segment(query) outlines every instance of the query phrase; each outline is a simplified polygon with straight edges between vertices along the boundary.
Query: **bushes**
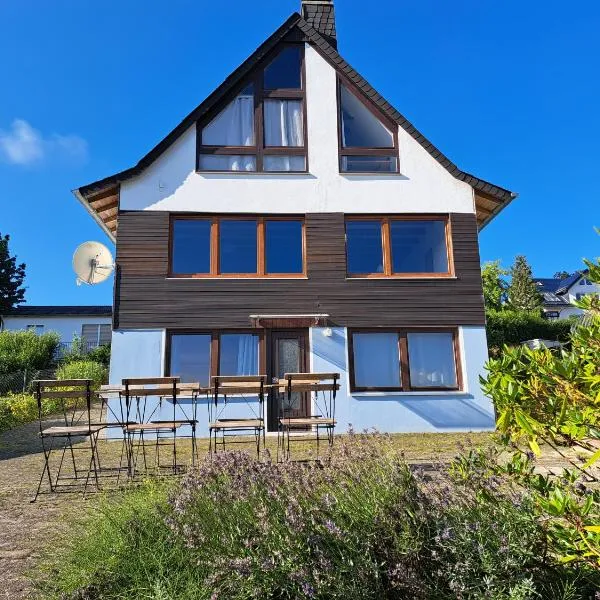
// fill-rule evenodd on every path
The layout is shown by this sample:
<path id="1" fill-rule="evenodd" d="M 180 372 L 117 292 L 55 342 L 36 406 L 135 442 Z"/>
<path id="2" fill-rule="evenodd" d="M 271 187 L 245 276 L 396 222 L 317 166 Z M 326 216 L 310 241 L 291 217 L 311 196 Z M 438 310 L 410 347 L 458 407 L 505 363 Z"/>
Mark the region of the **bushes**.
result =
<path id="1" fill-rule="evenodd" d="M 486 314 L 487 320 L 487 332 L 488 346 L 492 349 L 500 349 L 505 345 L 513 346 L 518 345 L 527 340 L 538 338 L 564 342 L 568 340 L 573 323 L 568 320 L 550 321 L 534 313 L 512 311 L 508 310 L 498 311 L 488 310 Z"/>
<path id="2" fill-rule="evenodd" d="M 69 598 L 242 599 L 289 599 L 304 598 L 358 600 L 534 600 L 560 600 L 557 588 L 575 584 L 573 599 L 586 598 L 600 582 L 598 574 L 579 567 L 564 566 L 555 560 L 527 495 L 499 477 L 463 462 L 457 465 L 453 478 L 441 472 L 432 479 L 410 469 L 380 435 L 354 435 L 338 440 L 329 461 L 309 464 L 257 462 L 240 453 L 221 453 L 198 468 L 172 489 L 155 484 L 112 498 L 87 519 L 85 536 L 74 537 L 68 550 L 51 560 L 45 588 L 46 595 Z"/>
<path id="3" fill-rule="evenodd" d="M 110 361 L 110 344 L 100 346 L 90 349 L 85 340 L 80 336 L 75 335 L 69 347 L 62 355 L 60 360 L 61 364 L 65 364 L 73 362 L 84 361 L 90 361 L 99 362 L 108 368 Z"/>
<path id="4" fill-rule="evenodd" d="M 56 372 L 56 379 L 89 379 L 93 380 L 95 389 L 107 381 L 108 371 L 106 367 L 101 363 L 89 360 L 80 360 L 61 365 Z"/>
<path id="5" fill-rule="evenodd" d="M 0 376 L 18 371 L 47 369 L 51 366 L 60 340 L 58 334 L 52 332 L 37 336 L 34 331 L 1 331 L 0 336 Z"/>

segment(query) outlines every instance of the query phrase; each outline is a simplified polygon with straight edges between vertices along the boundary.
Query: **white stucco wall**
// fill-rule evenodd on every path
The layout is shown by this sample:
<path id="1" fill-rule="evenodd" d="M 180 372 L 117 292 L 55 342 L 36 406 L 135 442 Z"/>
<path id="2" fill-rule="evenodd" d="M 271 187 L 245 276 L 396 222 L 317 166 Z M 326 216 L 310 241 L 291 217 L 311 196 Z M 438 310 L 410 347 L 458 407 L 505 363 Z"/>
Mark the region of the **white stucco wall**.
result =
<path id="1" fill-rule="evenodd" d="M 120 209 L 125 210 L 154 210 L 177 211 L 259 213 L 351 212 L 374 213 L 474 212 L 473 190 L 469 185 L 454 178 L 409 135 L 399 127 L 400 175 L 340 175 L 338 165 L 336 72 L 312 47 L 306 46 L 307 119 L 309 174 L 277 174 L 247 173 L 201 174 L 195 172 L 196 142 L 196 127 L 191 127 L 160 157 L 139 176 L 121 184 Z"/>
<path id="2" fill-rule="evenodd" d="M 341 376 L 341 388 L 338 394 L 336 416 L 338 423 L 337 433 L 344 433 L 351 424 L 357 430 L 375 428 L 383 432 L 422 432 L 490 430 L 494 428 L 495 419 L 492 404 L 481 392 L 478 380 L 488 356 L 485 329 L 481 327 L 460 327 L 459 338 L 465 390 L 461 392 L 373 392 L 349 393 L 347 329 L 333 328 L 331 337 L 323 336 L 323 328 L 311 328 L 310 333 L 310 371 L 315 372 L 339 372 Z M 113 335 L 110 382 L 115 384 L 127 377 L 163 376 L 165 332 L 161 330 L 116 331 Z M 223 417 L 252 417 L 257 406 L 250 407 L 243 401 L 231 403 Z M 202 402 L 198 410 L 198 436 L 207 436 L 208 413 L 206 403 Z M 172 419 L 172 405 L 165 404 L 159 418 Z"/>
<path id="3" fill-rule="evenodd" d="M 111 317 L 93 317 L 69 316 L 57 317 L 35 316 L 20 317 L 14 316 L 7 316 L 2 318 L 3 324 L 3 329 L 10 330 L 23 330 L 29 325 L 44 325 L 43 334 L 51 331 L 56 332 L 60 335 L 60 341 L 67 344 L 73 340 L 74 335 L 82 336 L 82 326 L 85 324 L 111 324 Z"/>

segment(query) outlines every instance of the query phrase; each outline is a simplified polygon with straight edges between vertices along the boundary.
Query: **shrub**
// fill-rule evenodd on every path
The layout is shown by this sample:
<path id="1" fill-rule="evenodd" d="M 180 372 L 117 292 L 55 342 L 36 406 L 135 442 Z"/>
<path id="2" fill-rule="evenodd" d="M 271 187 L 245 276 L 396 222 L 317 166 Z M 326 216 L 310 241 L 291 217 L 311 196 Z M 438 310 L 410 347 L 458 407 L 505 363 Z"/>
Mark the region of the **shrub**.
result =
<path id="1" fill-rule="evenodd" d="M 31 331 L 1 331 L 0 336 L 0 374 L 7 374 L 25 370 L 40 370 L 50 368 L 54 362 L 54 358 L 60 339 L 58 334 L 51 332 L 39 335 Z"/>
<path id="2" fill-rule="evenodd" d="M 85 357 L 86 360 L 94 361 L 102 364 L 108 368 L 110 364 L 111 347 L 109 343 L 108 345 L 104 345 L 94 348 L 87 353 Z"/>
<path id="3" fill-rule="evenodd" d="M 258 462 L 241 453 L 221 453 L 203 463 L 172 489 L 153 483 L 104 501 L 83 526 L 87 535 L 74 537 L 68 549 L 47 563 L 46 595 L 70 598 L 145 598 L 218 600 L 318 598 L 322 599 L 425 600 L 557 600 L 558 596 L 547 587 L 573 585 L 583 599 L 599 581 L 595 574 L 562 565 L 548 555 L 544 527 L 538 522 L 528 497 L 500 477 L 459 464 L 453 477 L 442 474 L 427 477 L 411 469 L 378 435 L 351 435 L 338 441 L 327 461 L 307 464 Z"/>
<path id="4" fill-rule="evenodd" d="M 38 416 L 37 404 L 35 398 L 29 394 L 10 394 L 0 398 L 0 432 L 36 420 Z"/>
<path id="5" fill-rule="evenodd" d="M 101 363 L 89 360 L 80 360 L 61 365 L 56 372 L 56 379 L 89 379 L 93 380 L 95 389 L 107 381 L 108 371 L 106 367 Z"/>
<path id="6" fill-rule="evenodd" d="M 571 328 L 573 323 L 569 320 L 550 321 L 536 314 L 527 312 L 506 310 L 500 311 L 488 310 L 486 314 L 487 322 L 486 327 L 488 346 L 492 349 L 500 349 L 505 345 L 513 346 L 518 345 L 527 340 L 539 338 L 563 342 L 568 341 Z"/>

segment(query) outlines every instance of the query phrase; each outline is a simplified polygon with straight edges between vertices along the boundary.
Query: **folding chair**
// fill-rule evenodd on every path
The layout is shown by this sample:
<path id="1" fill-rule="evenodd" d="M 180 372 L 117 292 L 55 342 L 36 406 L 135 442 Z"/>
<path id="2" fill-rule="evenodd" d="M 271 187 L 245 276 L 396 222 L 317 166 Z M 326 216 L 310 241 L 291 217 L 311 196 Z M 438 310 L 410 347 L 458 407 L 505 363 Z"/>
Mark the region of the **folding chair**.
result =
<path id="1" fill-rule="evenodd" d="M 335 427 L 337 423 L 335 417 L 336 395 L 340 387 L 338 382 L 340 377 L 339 373 L 286 373 L 279 385 L 279 402 L 277 459 L 279 460 L 280 450 L 285 460 L 289 460 L 291 435 L 294 431 L 294 441 L 316 441 L 317 458 L 319 455 L 321 432 L 324 431 L 329 446 L 333 446 Z M 309 405 L 315 409 L 316 413 L 300 417 L 292 416 L 293 408 L 293 394 L 311 394 Z M 306 436 L 301 434 L 307 432 Z"/>
<path id="2" fill-rule="evenodd" d="M 171 469 L 173 474 L 177 474 L 182 466 L 177 463 L 177 432 L 185 425 L 190 425 L 192 445 L 192 462 L 195 462 L 197 420 L 195 416 L 196 403 L 192 402 L 192 412 L 189 416 L 179 401 L 180 395 L 200 388 L 199 384 L 180 384 L 180 377 L 158 377 L 156 378 L 129 378 L 122 381 L 123 389 L 122 394 L 125 400 L 126 420 L 124 427 L 127 439 L 127 460 L 129 477 L 135 477 L 140 453 L 143 459 L 144 471 L 148 472 L 147 448 L 154 448 L 154 465 L 156 469 Z M 160 448 L 166 446 L 172 448 L 172 462 L 170 466 L 160 464 Z M 172 419 L 163 420 L 162 410 L 166 401 L 172 404 Z M 183 413 L 183 418 L 178 418 L 178 410 Z"/>
<path id="3" fill-rule="evenodd" d="M 40 380 L 34 382 L 39 421 L 39 431 L 44 457 L 44 465 L 35 495 L 31 502 L 35 502 L 40 492 L 44 478 L 47 474 L 50 494 L 61 491 L 72 491 L 83 482 L 83 493 L 85 497 L 90 477 L 92 473 L 96 489 L 99 489 L 98 472 L 100 465 L 97 450 L 98 435 L 104 425 L 92 423 L 92 401 L 95 395 L 92 389 L 93 380 L 73 379 L 71 380 Z M 44 428 L 44 402 L 50 400 L 58 401 L 64 424 Z M 78 468 L 74 453 L 89 450 L 90 458 L 86 468 Z M 63 449 L 54 480 L 51 473 L 50 461 L 53 451 Z M 63 469 L 67 450 L 70 454 L 74 474 L 64 474 Z M 73 444 L 88 438 L 90 446 Z M 54 447 L 55 440 L 64 440 L 62 448 Z"/>
<path id="4" fill-rule="evenodd" d="M 219 433 L 221 437 L 222 450 L 226 450 L 226 439 L 238 436 L 246 436 L 253 435 L 256 447 L 257 457 L 260 458 L 261 441 L 264 448 L 265 443 L 264 400 L 266 376 L 261 374 L 256 376 L 212 376 L 213 402 L 209 402 L 209 453 L 212 457 L 213 452 L 217 452 Z M 235 409 L 231 409 L 232 398 L 242 398 L 249 410 L 245 415 L 234 415 Z M 257 397 L 257 402 L 251 403 L 247 396 Z M 236 440 L 229 443 L 248 443 L 243 440 Z"/>

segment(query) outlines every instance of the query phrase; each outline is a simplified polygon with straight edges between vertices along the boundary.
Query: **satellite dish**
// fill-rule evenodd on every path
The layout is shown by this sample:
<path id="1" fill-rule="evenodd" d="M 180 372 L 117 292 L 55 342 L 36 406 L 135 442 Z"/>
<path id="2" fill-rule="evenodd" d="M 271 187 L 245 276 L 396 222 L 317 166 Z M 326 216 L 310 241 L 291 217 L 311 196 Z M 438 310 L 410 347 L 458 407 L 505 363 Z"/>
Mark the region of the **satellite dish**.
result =
<path id="1" fill-rule="evenodd" d="M 99 242 L 88 241 L 80 245 L 76 250 L 73 256 L 73 268 L 77 276 L 77 285 L 84 283 L 90 285 L 94 285 L 102 282 L 108 278 L 114 269 L 113 257 L 109 249 Z"/>

